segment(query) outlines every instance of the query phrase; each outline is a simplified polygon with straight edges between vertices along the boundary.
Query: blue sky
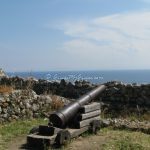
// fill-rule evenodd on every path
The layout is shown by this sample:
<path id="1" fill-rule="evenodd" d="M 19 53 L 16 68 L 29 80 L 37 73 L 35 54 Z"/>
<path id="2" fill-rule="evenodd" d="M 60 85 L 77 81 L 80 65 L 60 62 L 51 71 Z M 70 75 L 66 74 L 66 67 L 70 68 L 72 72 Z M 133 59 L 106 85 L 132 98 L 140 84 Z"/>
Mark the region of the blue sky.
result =
<path id="1" fill-rule="evenodd" d="M 23 71 L 70 70 L 103 70 L 134 69 L 150 69 L 150 63 L 149 59 L 150 53 L 150 0 L 123 0 L 125 1 L 117 0 L 23 0 L 25 1 L 17 0 L 0 0 L 0 67 L 7 71 Z"/>

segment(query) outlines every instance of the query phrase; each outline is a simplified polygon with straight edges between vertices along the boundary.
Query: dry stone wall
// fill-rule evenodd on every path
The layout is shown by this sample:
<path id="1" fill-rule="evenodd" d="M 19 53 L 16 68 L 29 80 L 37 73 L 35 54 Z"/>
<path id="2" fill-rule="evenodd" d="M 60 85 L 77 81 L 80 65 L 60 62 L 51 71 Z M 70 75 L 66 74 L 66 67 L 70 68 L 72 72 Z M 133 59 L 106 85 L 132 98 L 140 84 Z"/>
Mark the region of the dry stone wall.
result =
<path id="1" fill-rule="evenodd" d="M 74 83 L 68 82 L 64 80 L 59 81 L 61 82 L 55 81 L 49 81 L 41 79 L 37 80 L 33 78 L 26 79 L 18 77 L 13 77 L 11 78 L 5 77 L 0 80 L 0 85 L 4 85 L 11 86 L 15 89 L 31 89 L 36 92 L 36 94 L 40 95 L 41 94 L 54 94 L 59 95 L 64 97 L 73 98 L 77 98 L 79 97 L 85 93 L 89 91 L 95 87 L 96 86 L 88 82 L 84 81 L 77 81 Z"/>
<path id="2" fill-rule="evenodd" d="M 50 111 L 51 111 L 51 107 L 53 102 L 53 97 L 50 95 L 37 95 L 34 91 L 30 90 L 16 90 L 9 94 L 0 94 L 0 123 L 7 122 L 5 121 L 10 121 L 22 119 L 26 119 L 35 118 L 43 116 L 47 116 Z M 65 103 L 69 102 L 66 99 L 62 97 L 57 97 L 55 98 L 59 98 L 59 100 L 64 102 Z"/>
<path id="3" fill-rule="evenodd" d="M 150 84 L 141 85 L 133 84 L 126 84 L 121 82 L 117 82 L 113 81 L 114 82 L 109 82 L 104 84 L 108 87 L 107 88 L 96 100 L 101 101 L 102 107 L 102 112 L 106 114 L 110 114 L 115 116 L 116 117 L 126 115 L 133 113 L 140 115 L 145 113 L 150 112 Z M 71 99 L 75 99 L 86 93 L 91 90 L 97 86 L 85 81 L 76 81 L 75 83 L 71 83 L 64 80 L 62 80 L 59 82 L 52 82 L 44 80 L 37 80 L 32 78 L 28 79 L 18 78 L 20 77 L 15 77 L 11 78 L 5 77 L 0 80 L 0 85 L 10 85 L 17 89 L 25 91 L 30 89 L 34 91 L 34 95 L 32 92 L 32 98 L 27 97 L 25 98 L 22 93 L 20 93 L 20 97 L 22 97 L 27 104 L 28 105 L 28 100 L 31 99 L 29 105 L 29 107 L 32 103 L 32 109 L 34 108 L 41 108 L 42 104 L 40 103 L 46 103 L 46 100 L 41 99 L 39 95 L 44 94 L 54 94 L 65 97 Z M 36 113 L 39 113 L 39 109 L 36 110 L 38 111 L 33 111 L 30 116 L 36 116 Z M 7 95 L 5 97 L 6 101 L 7 99 L 12 101 L 8 103 L 13 103 L 13 101 L 10 95 L 9 94 L 9 99 Z M 3 100 L 4 99 L 0 97 L 0 107 Z M 0 109 L 1 112 L 5 112 L 6 110 L 2 110 L 2 106 Z M 18 102 L 15 104 L 18 108 L 19 107 Z M 45 104 L 49 106 L 52 104 Z M 7 107 L 7 103 L 3 105 L 5 106 L 6 105 Z M 13 95 L 17 95 L 17 91 L 16 93 Z M 24 109 L 22 108 L 21 107 L 21 111 Z M 29 109 L 28 107 L 28 109 L 30 113 L 30 108 Z M 13 105 L 11 107 L 14 109 Z M 21 113 L 20 115 L 23 115 L 22 112 Z M 5 117 L 6 119 L 6 114 Z"/>
<path id="4" fill-rule="evenodd" d="M 150 84 L 143 85 L 129 84 L 125 84 L 121 82 L 110 82 L 106 83 L 107 86 L 108 87 L 106 91 L 101 95 L 100 99 L 103 104 L 103 109 L 105 112 L 113 114 L 119 116 L 117 115 L 121 115 L 135 113 L 140 115 L 150 111 Z"/>

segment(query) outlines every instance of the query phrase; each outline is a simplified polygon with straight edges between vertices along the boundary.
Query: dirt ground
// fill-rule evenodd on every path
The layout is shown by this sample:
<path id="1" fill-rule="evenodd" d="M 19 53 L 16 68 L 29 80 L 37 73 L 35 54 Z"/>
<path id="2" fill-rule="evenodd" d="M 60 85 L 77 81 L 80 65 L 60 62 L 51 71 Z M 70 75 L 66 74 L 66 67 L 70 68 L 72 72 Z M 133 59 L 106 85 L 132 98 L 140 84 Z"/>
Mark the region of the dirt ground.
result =
<path id="1" fill-rule="evenodd" d="M 97 135 L 91 135 L 86 137 L 82 137 L 82 136 L 77 138 L 70 143 L 66 149 L 69 150 L 86 150 L 84 149 L 89 150 L 101 150 L 103 145 L 104 144 L 105 144 L 108 138 L 109 137 L 105 136 L 99 134 Z"/>
<path id="2" fill-rule="evenodd" d="M 105 136 L 99 133 L 100 134 L 94 135 L 90 135 L 83 137 L 81 136 L 77 138 L 72 140 L 68 145 L 64 147 L 64 149 L 69 150 L 80 150 L 78 149 L 82 150 L 86 149 L 87 150 L 101 150 L 103 145 L 103 143 L 104 145 L 109 137 L 107 136 Z M 9 145 L 8 150 L 29 150 L 26 145 L 26 136 L 20 136 L 22 137 L 18 137 L 11 141 Z"/>
<path id="3" fill-rule="evenodd" d="M 25 150 L 24 146 L 25 147 L 24 145 L 26 145 L 26 136 L 24 135 L 25 136 L 18 137 L 11 141 L 9 144 L 8 150 L 22 150 L 20 149 L 24 150 L 23 149 Z"/>

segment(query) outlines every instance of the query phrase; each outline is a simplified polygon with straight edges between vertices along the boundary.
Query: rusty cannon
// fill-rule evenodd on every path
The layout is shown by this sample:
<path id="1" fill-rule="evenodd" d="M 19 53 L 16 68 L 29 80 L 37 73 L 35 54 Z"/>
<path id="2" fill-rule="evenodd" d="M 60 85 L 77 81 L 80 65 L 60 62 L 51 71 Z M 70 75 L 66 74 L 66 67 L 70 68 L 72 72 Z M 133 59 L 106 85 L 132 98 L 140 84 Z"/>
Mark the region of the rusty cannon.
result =
<path id="1" fill-rule="evenodd" d="M 99 85 L 94 89 L 76 100 L 72 102 L 60 109 L 52 113 L 49 117 L 49 121 L 48 125 L 39 125 L 39 126 L 32 129 L 31 129 L 29 134 L 27 137 L 27 143 L 35 147 L 37 145 L 38 147 L 40 143 L 44 143 L 47 147 L 48 146 L 55 144 L 57 145 L 61 145 L 65 143 L 65 141 L 69 141 L 70 139 L 78 136 L 87 131 L 91 132 L 92 133 L 96 133 L 100 128 L 100 114 L 101 112 L 100 107 L 100 103 L 98 102 L 92 102 L 92 100 L 96 99 L 96 97 L 102 93 L 107 87 L 104 85 Z"/>
<path id="2" fill-rule="evenodd" d="M 50 115 L 50 124 L 51 122 L 53 126 L 61 128 L 65 127 L 67 125 L 68 121 L 72 119 L 78 111 L 80 108 L 82 106 L 88 103 L 98 96 L 100 93 L 106 89 L 106 86 L 105 85 L 101 85 L 99 86 L 93 90 L 88 93 L 84 95 L 80 98 L 61 109 L 57 111 Z"/>

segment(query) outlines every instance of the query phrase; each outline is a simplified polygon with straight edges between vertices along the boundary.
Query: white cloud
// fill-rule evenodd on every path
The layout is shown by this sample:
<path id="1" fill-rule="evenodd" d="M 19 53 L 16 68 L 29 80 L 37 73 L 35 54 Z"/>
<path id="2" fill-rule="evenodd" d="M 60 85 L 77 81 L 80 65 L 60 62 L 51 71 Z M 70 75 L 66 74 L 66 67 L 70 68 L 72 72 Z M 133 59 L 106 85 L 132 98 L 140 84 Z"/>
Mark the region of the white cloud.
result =
<path id="1" fill-rule="evenodd" d="M 62 25 L 61 28 L 66 35 L 72 38 L 64 43 L 63 48 L 64 51 L 73 56 L 83 58 L 83 61 L 88 61 L 90 60 L 93 65 L 93 67 L 101 69 L 107 68 L 105 69 L 129 69 L 133 68 L 138 69 L 143 68 L 150 68 L 150 63 L 149 59 L 150 53 L 150 11 L 144 12 L 137 12 L 118 14 L 102 17 L 96 18 L 89 20 L 82 20 L 72 22 L 68 22 Z"/>

